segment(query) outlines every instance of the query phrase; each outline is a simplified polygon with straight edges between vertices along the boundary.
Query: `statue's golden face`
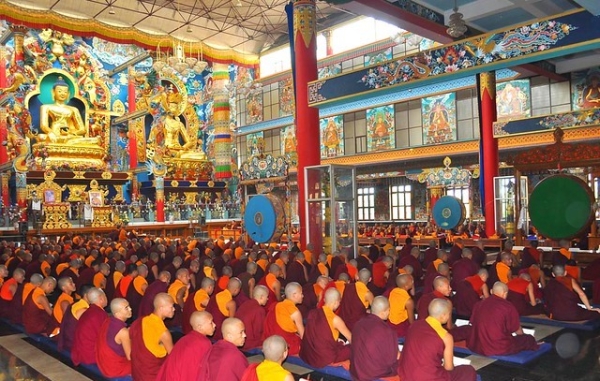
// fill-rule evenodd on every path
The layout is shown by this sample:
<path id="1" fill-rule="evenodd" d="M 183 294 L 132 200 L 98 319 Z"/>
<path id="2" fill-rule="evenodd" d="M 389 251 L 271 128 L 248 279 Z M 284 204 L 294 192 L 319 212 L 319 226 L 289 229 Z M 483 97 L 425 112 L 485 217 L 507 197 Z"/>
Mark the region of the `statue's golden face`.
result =
<path id="1" fill-rule="evenodd" d="M 69 88 L 66 86 L 56 86 L 53 91 L 55 101 L 66 101 L 69 97 Z"/>
<path id="2" fill-rule="evenodd" d="M 179 113 L 179 104 L 174 102 L 170 102 L 168 108 L 169 113 L 173 114 L 174 115 L 178 115 Z"/>

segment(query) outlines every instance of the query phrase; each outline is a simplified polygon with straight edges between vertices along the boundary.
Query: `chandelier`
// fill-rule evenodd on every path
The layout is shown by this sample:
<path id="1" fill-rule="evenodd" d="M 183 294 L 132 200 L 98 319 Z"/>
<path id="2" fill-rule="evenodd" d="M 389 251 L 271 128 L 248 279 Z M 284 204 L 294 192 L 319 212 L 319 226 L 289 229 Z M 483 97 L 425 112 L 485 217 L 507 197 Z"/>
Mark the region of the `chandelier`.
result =
<path id="1" fill-rule="evenodd" d="M 464 35 L 467 30 L 467 27 L 463 18 L 463 14 L 458 12 L 457 0 L 455 0 L 453 9 L 454 13 L 449 16 L 449 21 L 447 31 L 448 35 L 454 38 L 458 38 Z"/>

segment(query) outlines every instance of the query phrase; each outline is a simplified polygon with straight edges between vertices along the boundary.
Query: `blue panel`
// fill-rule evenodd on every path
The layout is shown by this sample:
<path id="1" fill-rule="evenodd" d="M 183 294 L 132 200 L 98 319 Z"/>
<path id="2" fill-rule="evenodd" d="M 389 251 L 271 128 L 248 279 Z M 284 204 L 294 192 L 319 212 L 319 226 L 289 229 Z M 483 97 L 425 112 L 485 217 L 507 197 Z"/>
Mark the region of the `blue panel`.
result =
<path id="1" fill-rule="evenodd" d="M 447 11 L 453 9 L 454 5 L 454 1 L 450 0 L 425 0 L 421 2 L 425 5 L 425 6 L 438 9 L 441 11 Z M 457 4 L 459 8 L 464 5 L 474 2 L 478 0 L 457 0 Z"/>
<path id="2" fill-rule="evenodd" d="M 503 12 L 499 13 L 483 17 L 483 18 L 473 20 L 469 21 L 481 29 L 488 31 L 502 28 L 506 28 L 507 25 L 519 24 L 536 18 L 535 16 L 521 8 L 514 8 Z"/>

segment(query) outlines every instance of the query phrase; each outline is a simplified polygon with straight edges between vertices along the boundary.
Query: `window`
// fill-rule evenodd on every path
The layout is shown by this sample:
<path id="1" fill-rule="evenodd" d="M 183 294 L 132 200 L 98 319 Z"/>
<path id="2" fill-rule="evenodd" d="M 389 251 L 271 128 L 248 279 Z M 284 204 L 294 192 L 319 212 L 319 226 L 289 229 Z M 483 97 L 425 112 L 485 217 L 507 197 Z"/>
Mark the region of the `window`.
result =
<path id="1" fill-rule="evenodd" d="M 395 185 L 391 187 L 391 204 L 392 220 L 408 220 L 412 219 L 412 202 L 411 185 Z"/>
<path id="2" fill-rule="evenodd" d="M 357 192 L 358 196 L 358 220 L 364 221 L 367 220 L 375 220 L 375 187 L 365 187 L 363 188 L 358 188 Z"/>
<path id="3" fill-rule="evenodd" d="M 447 196 L 453 196 L 457 198 L 462 201 L 465 207 L 465 218 L 470 218 L 470 191 L 469 186 L 464 186 L 460 187 L 447 187 Z"/>

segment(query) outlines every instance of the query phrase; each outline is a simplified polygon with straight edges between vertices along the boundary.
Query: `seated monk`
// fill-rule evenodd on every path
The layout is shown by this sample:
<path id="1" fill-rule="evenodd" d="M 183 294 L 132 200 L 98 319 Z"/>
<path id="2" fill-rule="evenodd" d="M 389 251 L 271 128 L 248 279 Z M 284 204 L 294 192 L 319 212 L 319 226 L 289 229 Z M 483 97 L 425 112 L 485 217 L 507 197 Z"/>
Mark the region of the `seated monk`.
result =
<path id="1" fill-rule="evenodd" d="M 192 329 L 190 322 L 191 315 L 197 311 L 204 311 L 209 303 L 210 296 L 213 294 L 215 286 L 215 282 L 212 278 L 204 277 L 200 284 L 200 288 L 190 296 L 187 299 L 184 305 L 182 316 L 182 327 L 183 333 L 187 335 Z"/>
<path id="2" fill-rule="evenodd" d="M 600 309 L 596 308 L 592 308 L 586 295 L 576 280 L 566 274 L 565 267 L 560 265 L 555 265 L 552 270 L 554 278 L 549 280 L 544 291 L 546 310 L 551 319 L 567 321 L 577 321 L 595 319 L 600 317 Z M 584 304 L 585 308 L 579 307 L 579 303 Z"/>
<path id="3" fill-rule="evenodd" d="M 52 316 L 52 309 L 48 300 L 47 296 L 53 292 L 57 284 L 56 280 L 51 277 L 47 277 L 42 281 L 41 285 L 30 292 L 23 305 L 23 315 L 22 319 L 26 334 L 37 334 L 50 335 L 57 326 Z"/>
<path id="4" fill-rule="evenodd" d="M 240 280 L 242 284 L 241 292 L 249 298 L 251 298 L 253 294 L 253 289 L 256 285 L 256 280 L 253 278 L 257 271 L 257 266 L 255 262 L 246 262 L 245 266 L 246 270 L 245 272 L 240 272 L 237 276 Z"/>
<path id="5" fill-rule="evenodd" d="M 447 263 L 448 257 L 448 252 L 442 249 L 438 249 L 437 251 L 437 255 L 436 259 L 432 261 L 426 269 L 427 274 L 428 274 L 435 272 L 440 270 L 438 268 L 441 263 Z"/>
<path id="6" fill-rule="evenodd" d="M 154 305 L 155 307 L 153 313 L 144 317 L 140 317 L 134 321 L 130 328 L 131 346 L 132 347 L 131 356 L 132 376 L 135 381 L 155 381 L 166 356 L 170 353 L 173 347 L 173 342 L 171 334 L 164 323 L 164 319 L 173 317 L 175 311 L 173 298 L 169 295 L 165 293 L 159 293 L 155 298 Z"/>
<path id="7" fill-rule="evenodd" d="M 166 322 L 167 325 L 173 327 L 181 326 L 181 319 L 182 311 L 189 294 L 190 280 L 189 270 L 185 268 L 180 268 L 176 271 L 175 280 L 169 287 L 167 293 L 172 297 L 175 302 L 174 306 L 175 310 L 174 316 Z"/>
<path id="8" fill-rule="evenodd" d="M 543 305 L 538 305 L 534 293 L 534 287 L 530 275 L 526 273 L 522 273 L 517 277 L 512 278 L 507 284 L 509 291 L 506 300 L 512 303 L 516 308 L 520 316 L 536 315 L 544 313 Z"/>
<path id="9" fill-rule="evenodd" d="M 432 262 L 438 258 L 437 256 L 438 254 L 437 244 L 435 240 L 430 240 L 429 243 L 428 247 L 425 251 L 423 257 L 422 268 L 428 271 L 429 267 L 429 266 Z"/>
<path id="10" fill-rule="evenodd" d="M 158 275 L 158 277 L 155 281 L 148 285 L 142 298 L 140 302 L 139 313 L 139 317 L 147 316 L 154 310 L 153 301 L 157 294 L 162 293 L 167 293 L 171 277 L 171 274 L 167 271 L 161 271 Z"/>
<path id="11" fill-rule="evenodd" d="M 471 249 L 467 248 L 463 248 L 462 251 L 461 258 L 455 262 L 452 266 L 452 273 L 451 286 L 456 289 L 456 284 L 462 280 L 470 276 L 476 275 L 480 267 L 472 260 L 472 253 Z"/>
<path id="12" fill-rule="evenodd" d="M 137 266 L 135 263 L 131 263 L 126 266 L 127 270 L 127 274 L 123 276 L 115 287 L 114 297 L 126 298 L 128 289 L 130 285 L 133 280 L 137 275 Z"/>
<path id="13" fill-rule="evenodd" d="M 518 312 L 514 306 L 506 300 L 508 292 L 508 286 L 502 282 L 497 281 L 494 285 L 492 291 L 493 295 L 479 303 L 475 306 L 470 321 L 473 329 L 467 340 L 467 347 L 472 351 L 485 356 L 506 355 L 517 353 L 527 350 L 538 350 L 538 345 L 534 337 L 530 335 L 524 334 L 520 324 Z M 516 333 L 515 337 L 512 333 Z"/>
<path id="14" fill-rule="evenodd" d="M 401 379 L 415 381 L 445 380 L 460 381 L 474 381 L 478 378 L 475 369 L 470 365 L 462 365 L 454 368 L 453 359 L 454 341 L 452 335 L 442 327 L 452 316 L 452 304 L 446 299 L 435 298 L 428 307 L 428 318 L 418 321 L 409 328 L 405 343 L 401 353 L 399 371 Z"/>
<path id="15" fill-rule="evenodd" d="M 96 345 L 96 363 L 103 376 L 110 378 L 123 377 L 131 374 L 131 342 L 129 332 L 126 322 L 132 315 L 132 310 L 127 299 L 116 298 L 111 301 L 110 305 L 111 315 L 105 320 L 100 328 Z"/>
<path id="16" fill-rule="evenodd" d="M 303 286 L 303 293 L 304 297 L 302 303 L 298 307 L 302 314 L 303 318 L 307 317 L 310 311 L 316 308 L 323 294 L 324 290 L 329 283 L 329 278 L 325 276 L 319 276 L 314 283 L 308 283 Z"/>
<path id="17" fill-rule="evenodd" d="M 397 337 L 392 328 L 385 322 L 388 318 L 390 311 L 389 300 L 383 296 L 379 296 L 374 298 L 371 304 L 371 312 L 358 321 L 352 330 L 352 341 L 350 359 L 350 371 L 353 380 L 360 381 L 369 381 L 384 377 L 397 376 L 399 355 Z"/>
<path id="18" fill-rule="evenodd" d="M 414 320 L 415 303 L 410 294 L 410 290 L 412 290 L 414 286 L 413 276 L 409 274 L 400 274 L 396 276 L 396 287 L 392 289 L 388 297 L 390 305 L 390 313 L 388 323 L 394 330 L 398 337 L 404 337 L 410 325 L 413 324 Z"/>
<path id="19" fill-rule="evenodd" d="M 58 281 L 58 288 L 62 291 L 55 303 L 53 309 L 53 316 L 59 328 L 61 324 L 63 319 L 64 314 L 74 301 L 72 294 L 76 291 L 75 284 L 70 277 L 61 277 Z"/>
<path id="20" fill-rule="evenodd" d="M 229 281 L 226 289 L 214 295 L 209 301 L 205 310 L 213 315 L 213 320 L 217 328 L 216 329 L 214 339 L 217 340 L 221 339 L 221 326 L 224 320 L 229 317 L 234 317 L 237 309 L 236 303 L 234 299 L 239 293 L 241 289 L 241 282 L 236 278 L 231 278 Z"/>
<path id="21" fill-rule="evenodd" d="M 258 284 L 266 286 L 269 291 L 269 295 L 266 307 L 267 310 L 270 310 L 271 306 L 282 300 L 281 293 L 281 283 L 278 279 L 281 273 L 280 267 L 276 264 L 271 264 L 269 267 L 269 273 L 262 277 L 258 283 Z"/>
<path id="22" fill-rule="evenodd" d="M 106 283 L 105 291 L 108 299 L 112 300 L 115 296 L 117 288 L 124 275 L 126 271 L 126 264 L 120 260 L 115 263 L 115 268 L 112 272 L 107 278 Z"/>
<path id="23" fill-rule="evenodd" d="M 392 268 L 394 261 L 391 257 L 385 256 L 379 261 L 373 263 L 372 268 L 372 282 L 369 286 L 374 295 L 381 295 L 384 291 L 386 287 L 387 282 L 390 275 L 390 269 Z"/>
<path id="24" fill-rule="evenodd" d="M 423 279 L 423 272 L 421 263 L 419 260 L 421 253 L 419 247 L 416 246 L 411 249 L 410 254 L 401 258 L 398 263 L 398 268 L 402 268 L 408 265 L 413 268 L 413 279 L 416 285 L 418 286 L 422 285 Z M 391 278 L 392 282 L 395 282 L 395 278 Z"/>
<path id="25" fill-rule="evenodd" d="M 469 277 L 457 283 L 456 292 L 452 298 L 453 305 L 455 306 L 457 315 L 468 319 L 471 316 L 474 305 L 483 299 L 489 297 L 489 289 L 486 283 L 489 275 L 487 269 L 480 269 L 477 274 Z"/>
<path id="26" fill-rule="evenodd" d="M 58 337 L 58 349 L 61 350 L 71 351 L 75 335 L 75 330 L 78 322 L 82 315 L 89 308 L 88 293 L 93 287 L 90 285 L 83 285 L 79 290 L 78 294 L 82 295 L 82 298 L 67 308 L 60 326 L 60 334 Z"/>
<path id="27" fill-rule="evenodd" d="M 294 376 L 288 371 L 284 369 L 281 365 L 288 355 L 288 350 L 286 341 L 280 335 L 274 335 L 267 338 L 264 342 L 262 349 L 265 359 L 260 363 L 251 364 L 245 371 L 242 377 L 241 381 L 294 381 Z"/>
<path id="28" fill-rule="evenodd" d="M 164 362 L 155 381 L 180 380 L 195 380 L 202 371 L 202 366 L 211 349 L 212 344 L 208 337 L 213 335 L 216 327 L 213 321 L 211 314 L 205 311 L 196 311 L 191 314 L 189 324 L 193 329 L 188 333 L 175 344 L 170 354 Z"/>
<path id="29" fill-rule="evenodd" d="M 308 272 L 307 265 L 305 261 L 305 254 L 298 252 L 295 257 L 294 260 L 289 262 L 286 272 L 286 280 L 289 282 L 296 282 L 302 285 L 308 282 Z"/>
<path id="30" fill-rule="evenodd" d="M 24 282 L 18 287 L 14 295 L 12 300 L 9 304 L 8 317 L 13 324 L 23 324 L 23 311 L 25 302 L 30 293 L 37 287 L 41 286 L 44 278 L 41 274 L 36 273 L 36 274 L 31 275 L 29 282 Z"/>
<path id="31" fill-rule="evenodd" d="M 13 271 L 12 277 L 5 281 L 2 285 L 0 289 L 0 317 L 10 317 L 10 308 L 12 304 L 13 299 L 20 288 L 22 296 L 22 284 L 25 278 L 25 270 L 21 268 L 18 268 Z M 5 267 L 3 267 L 4 271 L 8 272 Z M 19 304 L 22 301 L 18 300 Z"/>
<path id="32" fill-rule="evenodd" d="M 131 307 L 134 318 L 138 317 L 141 300 L 143 297 L 148 286 L 148 283 L 146 279 L 148 275 L 148 269 L 145 264 L 141 264 L 137 266 L 137 275 L 132 281 L 127 290 L 126 294 L 126 298 L 129 302 Z"/>
<path id="33" fill-rule="evenodd" d="M 370 305 L 373 299 L 373 294 L 368 290 L 367 285 L 371 278 L 371 272 L 367 269 L 360 270 L 358 275 L 359 279 L 356 283 L 350 283 L 346 285 L 340 306 L 338 314 L 346 324 L 351 331 L 355 323 L 367 314 L 366 310 Z"/>
<path id="34" fill-rule="evenodd" d="M 244 355 L 238 348 L 244 346 L 245 336 L 245 328 L 241 320 L 234 318 L 226 318 L 221 327 L 223 339 L 213 345 L 208 355 L 204 359 L 201 366 L 201 371 L 198 378 L 199 381 L 219 381 L 223 380 L 234 381 L 240 381 L 248 365 L 248 361 Z"/>
<path id="35" fill-rule="evenodd" d="M 107 298 L 102 290 L 94 287 L 88 291 L 87 296 L 89 304 L 89 308 L 82 314 L 75 328 L 75 332 L 71 354 L 71 358 L 75 366 L 81 364 L 89 365 L 96 363 L 96 345 L 98 338 L 100 328 L 107 318 L 107 314 L 104 310 L 107 304 Z"/>
<path id="36" fill-rule="evenodd" d="M 296 305 L 301 303 L 303 298 L 302 288 L 297 282 L 291 282 L 286 285 L 285 290 L 285 294 L 286 298 L 282 301 L 274 305 L 267 313 L 264 323 L 263 339 L 275 334 L 282 336 L 288 344 L 290 355 L 297 355 L 299 352 L 302 338 L 304 334 L 304 326 L 301 313 Z"/>
<path id="37" fill-rule="evenodd" d="M 311 310 L 308 316 L 306 327 L 302 341 L 299 354 L 301 359 L 310 365 L 317 368 L 321 368 L 333 363 L 345 361 L 350 358 L 350 345 L 340 340 L 340 333 L 350 343 L 352 339 L 351 333 L 342 319 L 334 313 L 341 303 L 341 296 L 338 290 L 334 288 L 330 288 L 325 293 L 323 307 Z"/>
<path id="38" fill-rule="evenodd" d="M 433 283 L 436 278 L 440 276 L 450 279 L 450 267 L 447 262 L 443 262 L 438 265 L 437 270 L 432 271 L 427 273 L 424 279 L 422 292 L 425 294 L 433 291 L 434 289 Z"/>
<path id="39" fill-rule="evenodd" d="M 246 332 L 246 339 L 243 348 L 241 349 L 246 350 L 254 348 L 261 347 L 263 342 L 263 332 L 264 322 L 266 315 L 266 311 L 265 306 L 269 297 L 269 293 L 265 285 L 257 285 L 253 290 L 253 298 L 241 305 L 236 311 L 236 317 L 240 319 L 244 324 Z"/>
<path id="40" fill-rule="evenodd" d="M 492 266 L 495 266 L 496 274 L 498 279 L 497 280 L 503 283 L 507 284 L 512 278 L 512 272 L 511 267 L 513 262 L 513 258 L 512 253 L 502 252 L 500 258 L 501 260 Z"/>

